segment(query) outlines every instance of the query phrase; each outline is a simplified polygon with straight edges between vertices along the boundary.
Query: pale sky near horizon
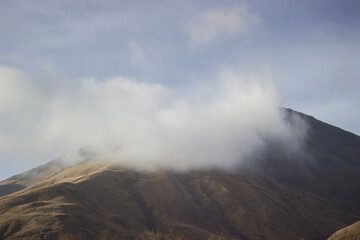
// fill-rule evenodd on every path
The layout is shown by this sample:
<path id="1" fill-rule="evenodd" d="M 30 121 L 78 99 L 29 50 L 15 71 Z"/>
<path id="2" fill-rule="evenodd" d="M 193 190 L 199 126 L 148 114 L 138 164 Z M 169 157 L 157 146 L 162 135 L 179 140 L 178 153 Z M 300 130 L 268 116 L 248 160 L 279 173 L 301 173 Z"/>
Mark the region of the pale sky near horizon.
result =
<path id="1" fill-rule="evenodd" d="M 224 68 L 239 69 L 246 72 L 266 72 L 278 94 L 280 105 L 314 116 L 320 120 L 360 135 L 360 2 L 355 0 L 288 1 L 282 0 L 268 1 L 264 0 L 244 1 L 191 1 L 183 0 L 155 1 L 117 1 L 113 0 L 97 1 L 90 0 L 78 1 L 56 0 L 52 1 L 38 0 L 0 0 L 0 61 L 2 78 L 10 76 L 19 79 L 29 79 L 29 88 L 42 89 L 29 91 L 22 86 L 12 94 L 17 98 L 32 99 L 34 92 L 41 91 L 51 94 L 61 81 L 71 82 L 71 88 L 81 87 L 84 79 L 91 79 L 97 83 L 106 82 L 110 79 L 123 78 L 135 79 L 158 93 L 158 88 L 165 87 L 184 95 L 189 87 L 209 84 Z M 0 180 L 29 169 L 50 160 L 43 157 L 37 161 L 18 160 L 19 156 L 6 149 L 0 149 Z M 14 125 L 4 110 L 0 114 L 0 119 L 2 138 L 12 133 L 11 128 L 21 125 L 23 129 L 37 127 L 24 124 Z M 18 118 L 25 122 L 28 116 L 35 123 L 42 119 L 32 113 L 39 110 L 33 105 L 35 110 L 22 111 Z M 50 98 L 46 96 L 33 102 L 38 104 Z M 8 105 L 0 103 L 1 108 L 8 109 Z M 90 89 L 80 92 L 88 96 Z M 14 99 L 11 104 L 19 104 Z"/>

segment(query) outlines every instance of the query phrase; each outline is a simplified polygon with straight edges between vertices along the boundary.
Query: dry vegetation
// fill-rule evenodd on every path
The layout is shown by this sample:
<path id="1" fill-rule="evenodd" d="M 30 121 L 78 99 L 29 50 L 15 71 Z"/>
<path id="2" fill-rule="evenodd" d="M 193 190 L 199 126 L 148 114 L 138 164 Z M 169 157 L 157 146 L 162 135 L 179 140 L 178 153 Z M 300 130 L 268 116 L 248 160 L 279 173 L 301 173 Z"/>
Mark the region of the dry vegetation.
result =
<path id="1" fill-rule="evenodd" d="M 171 230 L 170 231 L 164 234 L 165 233 L 160 233 L 152 231 L 146 231 L 144 232 L 138 237 L 135 239 L 142 240 L 189 240 L 189 238 L 185 236 L 180 233 L 177 233 Z M 117 233 L 112 233 L 108 231 L 105 231 L 101 233 L 101 235 L 96 239 L 99 240 L 119 240 L 124 239 Z M 77 234 L 65 233 L 61 233 L 58 239 L 59 240 L 75 240 L 79 238 L 75 235 Z M 219 235 L 211 234 L 208 240 L 222 240 L 223 238 Z"/>
<path id="2" fill-rule="evenodd" d="M 357 222 L 351 225 L 339 230 L 331 236 L 328 240 L 359 240 L 360 238 L 360 221 L 357 221 Z"/>
<path id="3" fill-rule="evenodd" d="M 164 234 L 159 233 L 151 231 L 145 231 L 139 238 L 139 240 L 189 240 L 189 238 L 185 236 L 180 233 L 175 233 L 174 231 L 170 230 L 168 233 Z M 208 240 L 222 240 L 223 238 L 219 235 L 211 234 Z"/>

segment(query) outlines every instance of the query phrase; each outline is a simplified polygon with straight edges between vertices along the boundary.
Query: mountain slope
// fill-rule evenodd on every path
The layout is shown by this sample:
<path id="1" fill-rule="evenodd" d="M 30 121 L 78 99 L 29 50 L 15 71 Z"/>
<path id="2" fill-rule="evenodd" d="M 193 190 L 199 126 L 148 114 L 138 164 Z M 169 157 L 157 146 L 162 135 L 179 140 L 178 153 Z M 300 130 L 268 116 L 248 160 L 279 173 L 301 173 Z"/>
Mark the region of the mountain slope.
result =
<path id="1" fill-rule="evenodd" d="M 153 172 L 139 171 L 122 167 L 95 157 L 79 164 L 65 167 L 57 161 L 30 171 L 37 174 L 24 173 L 13 177 L 0 183 L 2 189 L 10 184 L 17 184 L 25 187 L 0 198 L 0 237 L 7 239 L 57 239 L 135 239 L 147 231 L 158 232 L 164 234 L 174 232 L 190 239 L 208 239 L 211 235 L 218 234 L 224 239 L 325 239 L 337 230 L 360 219 L 360 194 L 358 188 L 360 181 L 360 137 L 324 123 L 305 115 L 301 115 L 311 126 L 311 133 L 306 143 L 306 157 L 288 155 L 280 146 L 275 144 L 264 151 L 255 168 L 240 168 L 230 172 L 217 169 L 208 169 L 179 172 L 161 169 Z M 287 115 L 300 114 L 287 109 Z"/>
<path id="2" fill-rule="evenodd" d="M 355 240 L 360 239 L 360 221 L 357 221 L 357 222 L 351 225 L 339 230 L 331 236 L 328 240 Z"/>

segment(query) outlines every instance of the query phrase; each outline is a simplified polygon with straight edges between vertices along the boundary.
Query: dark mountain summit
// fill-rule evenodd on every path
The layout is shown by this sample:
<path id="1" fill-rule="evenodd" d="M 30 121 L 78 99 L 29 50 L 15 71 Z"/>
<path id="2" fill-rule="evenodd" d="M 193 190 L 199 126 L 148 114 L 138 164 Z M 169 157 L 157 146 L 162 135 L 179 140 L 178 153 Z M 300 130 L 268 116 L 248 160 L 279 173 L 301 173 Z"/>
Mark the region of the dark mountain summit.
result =
<path id="1" fill-rule="evenodd" d="M 117 165 L 97 157 L 92 158 L 87 156 L 88 160 L 72 166 L 64 166 L 59 159 L 24 173 L 5 180 L 0 183 L 0 239 L 210 239 L 326 239 L 338 230 L 360 219 L 360 137 L 322 122 L 303 114 L 286 110 L 288 116 L 294 115 L 303 117 L 310 127 L 309 135 L 304 145 L 304 155 L 290 155 L 277 144 L 270 144 L 262 153 L 255 167 L 241 167 L 232 171 L 213 169 L 194 170 L 182 172 L 161 169 L 151 172 L 134 170 Z"/>

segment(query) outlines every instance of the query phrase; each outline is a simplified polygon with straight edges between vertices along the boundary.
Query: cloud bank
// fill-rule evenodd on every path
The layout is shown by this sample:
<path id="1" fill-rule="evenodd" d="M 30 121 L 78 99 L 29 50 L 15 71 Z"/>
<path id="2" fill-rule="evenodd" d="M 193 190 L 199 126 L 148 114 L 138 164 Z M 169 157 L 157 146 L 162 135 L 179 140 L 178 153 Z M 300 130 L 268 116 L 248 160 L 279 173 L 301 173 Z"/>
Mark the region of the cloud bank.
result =
<path id="1" fill-rule="evenodd" d="M 1 90 L 0 95 L 0 119 L 2 123 L 0 145 L 2 153 L 24 159 L 44 158 L 68 152 L 83 147 L 90 146 L 98 151 L 106 154 L 113 159 L 128 166 L 148 169 L 159 167 L 182 169 L 196 168 L 212 166 L 221 167 L 230 167 L 257 151 L 269 139 L 276 139 L 291 146 L 297 146 L 302 136 L 284 121 L 279 106 L 279 99 L 268 74 L 264 71 L 257 73 L 246 73 L 229 68 L 223 68 L 215 79 L 195 88 L 190 88 L 182 92 L 160 84 L 149 82 L 142 82 L 132 78 L 118 77 L 100 81 L 90 78 L 56 81 L 56 85 L 40 84 L 19 70 L 1 66 L 0 71 Z"/>
<path id="2" fill-rule="evenodd" d="M 190 45 L 194 46 L 205 45 L 239 35 L 246 35 L 252 33 L 260 21 L 260 17 L 256 14 L 249 12 L 247 4 L 241 4 L 239 5 L 235 5 L 228 7 L 219 8 L 206 10 L 191 18 L 186 25 L 186 31 L 188 35 Z"/>

